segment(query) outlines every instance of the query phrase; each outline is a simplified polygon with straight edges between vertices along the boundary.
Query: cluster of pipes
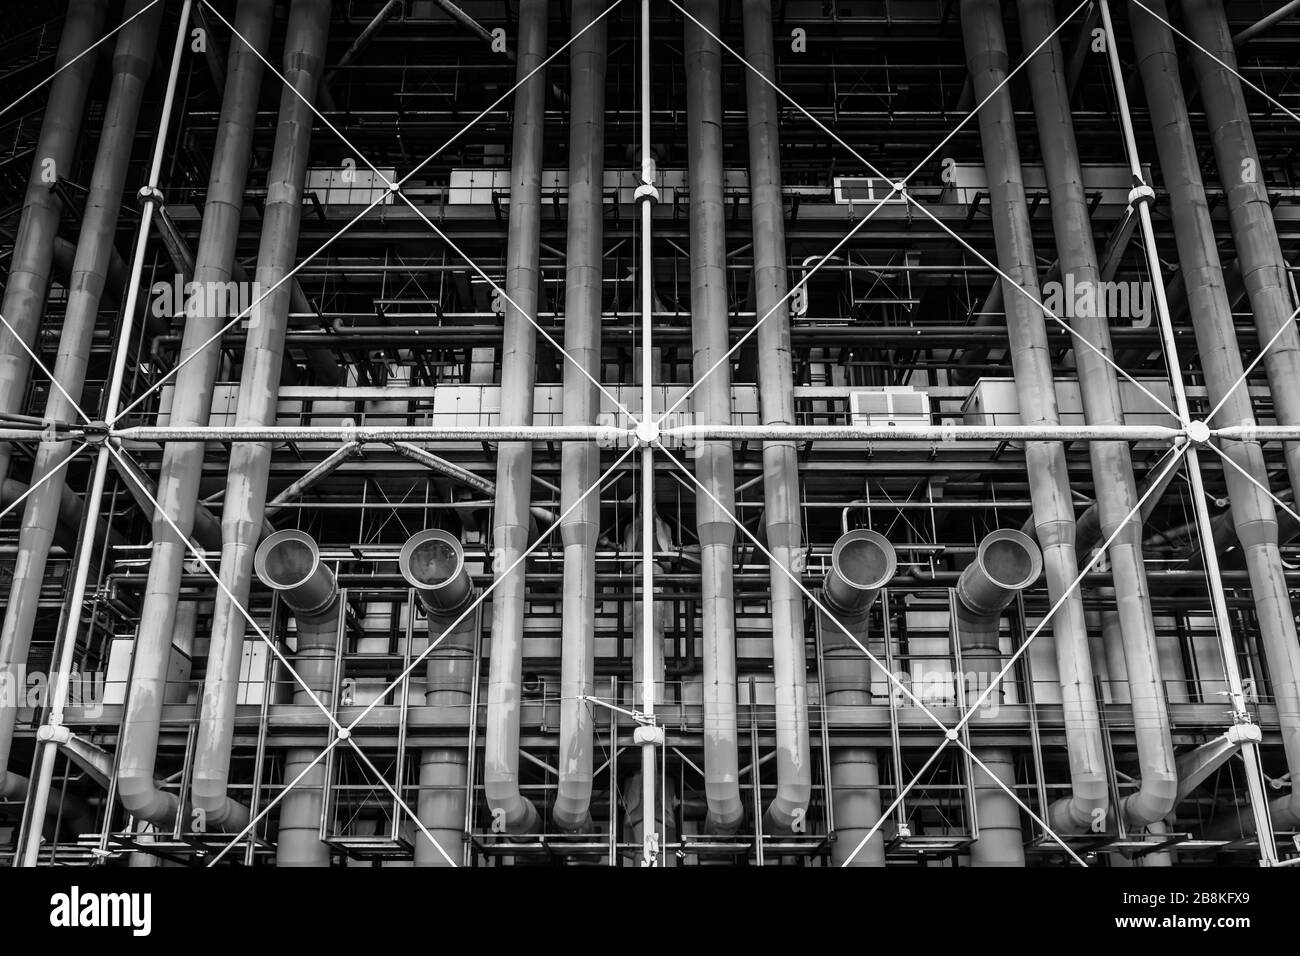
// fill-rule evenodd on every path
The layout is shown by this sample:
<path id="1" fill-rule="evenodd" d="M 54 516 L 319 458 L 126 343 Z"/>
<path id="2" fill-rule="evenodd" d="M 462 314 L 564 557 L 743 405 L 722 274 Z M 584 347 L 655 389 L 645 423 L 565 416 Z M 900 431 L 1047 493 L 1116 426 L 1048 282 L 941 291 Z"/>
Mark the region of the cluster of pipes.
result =
<path id="1" fill-rule="evenodd" d="M 255 572 L 296 617 L 297 699 L 330 703 L 343 602 L 314 541 L 300 531 L 269 532 L 267 496 L 270 444 L 235 442 L 219 525 L 198 501 L 204 444 L 174 441 L 163 451 L 148 577 L 117 761 L 117 797 L 132 817 L 166 829 L 182 811 L 207 830 L 239 831 L 249 810 L 232 796 L 230 766 L 246 605 Z M 1158 827 L 1206 773 L 1205 759 L 1175 759 L 1145 572 L 1132 458 L 1125 442 L 1090 443 L 1098 513 L 1086 516 L 1108 539 L 1116 608 L 1105 638 L 1122 644 L 1140 767 L 1136 790 L 1112 804 L 1081 594 L 1070 587 L 1095 536 L 1077 534 L 1063 445 L 1039 440 L 1024 449 L 1034 512 L 1029 534 L 1004 529 L 985 540 L 956 588 L 961 653 L 987 676 L 1000 671 L 999 617 L 1013 596 L 1045 573 L 1064 708 L 1071 791 L 1049 807 L 1049 825 L 1067 835 L 1121 819 L 1128 828 Z M 1007 76 L 1008 56 L 1001 0 L 961 0 L 961 19 L 986 162 L 999 267 L 1023 290 L 1003 289 L 1009 342 L 1022 419 L 1027 425 L 1059 422 L 1033 244 Z M 291 87 L 281 93 L 255 279 L 269 294 L 247 333 L 235 424 L 273 424 L 292 286 L 282 282 L 295 260 L 309 147 L 331 13 L 330 0 L 292 0 L 281 67 Z M 1130 12 L 1141 78 L 1151 107 L 1188 303 L 1211 402 L 1225 401 L 1218 420 L 1235 424 L 1254 420 L 1246 389 L 1231 390 L 1242 369 L 1170 31 L 1135 3 Z M 564 423 L 594 424 L 600 366 L 606 33 L 597 0 L 573 0 L 566 277 Z M 113 78 L 67 286 L 70 294 L 54 373 L 69 395 L 82 393 L 96 318 L 106 291 L 119 208 L 164 6 L 128 0 L 112 58 Z M 691 308 L 697 416 L 702 424 L 730 423 L 730 365 L 708 372 L 729 348 L 722 153 L 722 49 L 704 30 L 687 20 L 684 37 L 689 153 Z M 771 0 L 743 0 L 749 167 L 756 312 L 772 315 L 757 331 L 762 422 L 794 424 L 785 237 Z M 706 830 L 733 834 L 743 823 L 737 738 L 733 510 L 736 496 L 731 442 L 704 441 L 694 465 L 708 494 L 696 503 L 702 586 Z M 762 821 L 767 832 L 800 832 L 812 796 L 803 600 L 789 575 L 802 568 L 797 459 L 792 441 L 763 444 L 765 539 L 770 552 L 777 784 Z M 548 3 L 520 0 L 502 365 L 502 425 L 530 425 L 537 354 L 531 315 L 538 305 L 543 125 L 548 88 L 542 71 L 523 81 L 547 54 Z M 593 779 L 594 616 L 598 497 L 568 511 L 598 475 L 599 449 L 576 441 L 563 446 L 561 497 L 565 581 L 558 788 L 551 819 L 562 832 L 589 829 Z M 1220 63 L 1194 56 L 1243 276 L 1262 342 L 1291 322 L 1285 271 L 1264 185 L 1238 182 L 1242 158 L 1256 155 L 1240 81 Z M 247 43 L 232 42 L 192 278 L 226 283 L 231 277 L 274 5 L 240 0 L 233 23 Z M 1027 66 L 1061 270 L 1084 282 L 1099 277 L 1059 41 L 1052 0 L 1017 0 L 1024 48 L 1043 47 Z M 221 551 L 190 793 L 180 795 L 159 785 L 155 762 L 187 537 Z M 519 735 L 526 589 L 524 566 L 500 573 L 493 600 L 483 786 L 497 832 L 538 833 L 542 817 L 519 783 Z M 1237 472 L 1226 470 L 1233 518 L 1250 576 L 1289 769 L 1300 773 L 1300 655 L 1270 500 Z M 861 529 L 838 541 L 825 587 L 823 703 L 831 710 L 868 703 L 872 667 L 847 634 L 865 642 L 873 601 L 895 572 L 894 548 L 878 534 Z M 474 630 L 464 621 L 442 636 L 473 596 L 458 540 L 434 529 L 407 542 L 399 563 L 441 641 L 428 662 L 426 704 L 470 713 Z M 51 542 L 82 516 L 59 474 L 28 498 L 0 646 L 0 667 L 22 674 Z M 35 170 L 28 190 L 2 309 L 18 336 L 30 345 L 40 324 L 63 209 Z M 835 747 L 830 757 L 838 863 L 881 816 L 879 757 L 873 748 Z M 530 544 L 531 443 L 507 441 L 499 446 L 492 536 L 500 568 L 509 569 Z M 464 747 L 433 747 L 421 755 L 418 817 L 453 855 L 463 835 L 467 765 Z M 216 343 L 201 348 L 228 318 L 200 311 L 186 318 L 171 424 L 207 424 L 220 357 Z M 55 77 L 36 154 L 70 168 L 94 68 L 94 54 L 82 57 Z M 326 865 L 330 851 L 317 837 L 326 777 L 318 764 L 280 805 L 278 856 L 281 865 Z M 980 837 L 971 852 L 977 866 L 1025 862 L 1018 807 L 982 770 L 975 781 Z M 1291 325 L 1265 358 L 1279 422 L 1300 423 L 1300 341 Z M 1096 352 L 1075 352 L 1088 423 L 1121 423 L 1117 374 Z M 1191 36 L 1226 64 L 1235 60 L 1221 0 L 1182 0 Z M 58 62 L 65 65 L 103 33 L 106 2 L 70 0 Z M 0 412 L 19 412 L 31 362 L 7 330 L 0 344 Z M 0 795 L 21 795 L 27 782 L 8 768 L 16 709 L 0 707 Z M 1223 449 L 1247 474 L 1268 482 L 1259 445 L 1240 441 Z M 979 758 L 1004 785 L 1017 786 L 1011 752 L 984 746 Z M 1074 319 L 1079 334 L 1112 355 L 1105 314 Z M 31 480 L 40 481 L 71 447 L 53 439 L 40 444 Z M 1300 825 L 1300 787 L 1272 806 L 1275 824 Z M 690 0 L 690 15 L 717 34 L 717 0 Z M 74 409 L 60 390 L 50 391 L 45 419 L 70 420 Z M 296 777 L 315 755 L 302 747 L 285 753 L 284 779 Z M 881 866 L 886 854 L 879 830 L 853 863 Z M 1300 442 L 1285 449 L 1293 486 L 1300 486 Z M 421 839 L 416 864 L 442 865 L 443 857 Z M 0 444 L 0 480 L 8 480 L 10 447 Z"/>

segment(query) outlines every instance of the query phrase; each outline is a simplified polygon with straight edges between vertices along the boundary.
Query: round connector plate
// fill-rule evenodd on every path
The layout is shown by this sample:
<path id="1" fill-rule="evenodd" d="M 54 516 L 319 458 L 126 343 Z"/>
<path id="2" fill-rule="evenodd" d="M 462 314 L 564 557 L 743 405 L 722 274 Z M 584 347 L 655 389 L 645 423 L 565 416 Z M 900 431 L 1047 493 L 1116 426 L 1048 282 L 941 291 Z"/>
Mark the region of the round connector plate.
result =
<path id="1" fill-rule="evenodd" d="M 1191 421 L 1187 426 L 1185 430 L 1188 439 L 1195 444 L 1202 445 L 1208 442 L 1211 436 L 1211 431 L 1209 426 L 1205 421 Z"/>

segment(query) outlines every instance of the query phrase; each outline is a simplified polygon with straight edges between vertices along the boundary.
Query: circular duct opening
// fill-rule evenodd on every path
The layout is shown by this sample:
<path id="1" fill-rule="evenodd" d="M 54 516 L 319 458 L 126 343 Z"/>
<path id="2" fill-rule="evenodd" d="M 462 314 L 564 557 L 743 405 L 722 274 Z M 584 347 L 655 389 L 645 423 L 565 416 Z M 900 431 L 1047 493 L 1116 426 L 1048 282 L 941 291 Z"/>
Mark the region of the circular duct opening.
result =
<path id="1" fill-rule="evenodd" d="M 268 536 L 259 547 L 255 556 L 255 570 L 259 578 L 270 587 L 277 590 L 288 590 L 299 586 L 311 578 L 320 563 L 319 550 L 313 539 L 305 533 L 297 530 L 283 530 Z"/>
<path id="2" fill-rule="evenodd" d="M 405 579 L 413 586 L 425 591 L 435 591 L 447 585 L 458 577 L 464 564 L 464 555 L 458 541 L 449 533 L 436 529 L 431 529 L 413 536 L 403 548 L 399 558 L 399 568 Z"/>
<path id="3" fill-rule="evenodd" d="M 842 536 L 836 544 L 832 554 L 832 563 L 839 576 L 851 587 L 862 590 L 868 590 L 883 587 L 893 576 L 896 569 L 896 554 L 893 547 L 884 536 L 866 529 L 859 529 Z"/>
<path id="4" fill-rule="evenodd" d="M 1009 528 L 990 533 L 981 544 L 978 553 L 978 558 L 989 577 L 994 583 L 1009 590 L 1019 590 L 1030 585 L 1038 578 L 1042 568 L 1041 553 L 1033 540 L 1021 532 Z"/>

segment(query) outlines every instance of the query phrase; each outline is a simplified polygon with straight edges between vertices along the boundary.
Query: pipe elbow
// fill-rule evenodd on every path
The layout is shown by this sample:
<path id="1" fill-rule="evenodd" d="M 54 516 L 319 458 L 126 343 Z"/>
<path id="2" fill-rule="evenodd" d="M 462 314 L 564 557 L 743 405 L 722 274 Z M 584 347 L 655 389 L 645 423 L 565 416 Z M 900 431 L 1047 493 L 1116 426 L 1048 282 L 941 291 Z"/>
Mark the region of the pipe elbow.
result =
<path id="1" fill-rule="evenodd" d="M 174 823 L 179 809 L 179 801 L 175 795 L 159 789 L 151 774 L 139 773 L 124 769 L 118 773 L 117 791 L 120 804 L 130 815 L 156 825 L 170 825 Z"/>
<path id="2" fill-rule="evenodd" d="M 806 810 L 811 797 L 811 782 L 792 781 L 778 784 L 777 794 L 769 806 L 765 815 L 765 823 L 768 830 L 785 834 L 804 832 Z"/>
<path id="3" fill-rule="evenodd" d="M 1119 806 L 1121 816 L 1127 826 L 1144 828 L 1168 816 L 1177 805 L 1178 781 L 1176 773 L 1172 771 L 1144 774 L 1138 792 L 1122 799 Z"/>
<path id="4" fill-rule="evenodd" d="M 224 832 L 234 832 L 246 826 L 250 818 L 248 809 L 228 797 L 225 779 L 218 780 L 210 777 L 204 777 L 196 770 L 191 787 L 191 802 L 194 809 L 200 816 L 206 829 Z"/>
<path id="5" fill-rule="evenodd" d="M 485 781 L 485 787 L 492 816 L 492 831 L 498 833 L 523 834 L 540 832 L 540 816 L 534 804 L 520 794 L 516 785 L 500 782 Z"/>
<path id="6" fill-rule="evenodd" d="M 737 832 L 744 820 L 745 814 L 744 807 L 739 794 L 739 788 L 734 784 L 725 788 L 714 784 L 706 784 L 706 793 L 708 808 L 705 824 L 705 831 L 711 834 L 728 835 Z"/>
<path id="7" fill-rule="evenodd" d="M 592 782 L 590 774 L 581 775 L 569 774 L 560 779 L 552 815 L 554 823 L 560 830 L 571 833 L 588 832 L 592 829 L 592 818 L 590 812 Z"/>
<path id="8" fill-rule="evenodd" d="M 1109 806 L 1108 792 L 1105 780 L 1099 775 L 1089 775 L 1087 779 L 1074 781 L 1074 794 L 1056 801 L 1049 809 L 1048 821 L 1053 830 L 1060 834 L 1070 834 L 1090 832 L 1101 832 L 1105 828 Z"/>

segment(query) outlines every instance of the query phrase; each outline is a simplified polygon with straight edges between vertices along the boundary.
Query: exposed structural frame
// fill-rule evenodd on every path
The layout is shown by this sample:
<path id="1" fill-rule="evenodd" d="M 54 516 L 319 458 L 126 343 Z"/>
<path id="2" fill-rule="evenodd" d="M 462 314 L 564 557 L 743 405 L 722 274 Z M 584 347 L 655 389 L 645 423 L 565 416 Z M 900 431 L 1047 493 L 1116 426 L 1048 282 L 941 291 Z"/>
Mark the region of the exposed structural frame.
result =
<path id="1" fill-rule="evenodd" d="M 915 697 L 669 449 L 674 439 L 816 441 L 846 439 L 934 442 L 1000 440 L 1053 441 L 1166 441 L 1169 455 L 1157 468 L 1168 474 L 1186 463 L 1194 494 L 1196 524 L 1205 541 L 1212 538 L 1198 449 L 1208 445 L 1232 467 L 1240 468 L 1215 442 L 1300 440 L 1300 425 L 1211 427 L 1208 423 L 1226 398 L 1204 420 L 1193 420 L 1180 370 L 1148 203 L 1155 195 L 1143 179 L 1107 0 L 1091 0 L 1103 22 L 1127 159 L 1136 183 L 1129 199 L 1141 225 L 1145 259 L 1154 279 L 1160 333 L 1170 372 L 1175 408 L 1154 399 L 1176 417 L 1178 427 L 1034 425 L 1034 426 L 968 426 L 969 425 L 870 428 L 853 426 L 695 425 L 665 428 L 664 422 L 700 385 L 698 377 L 687 393 L 661 412 L 652 407 L 652 288 L 650 281 L 641 282 L 642 405 L 638 416 L 622 404 L 402 192 L 402 183 L 518 89 L 580 36 L 571 38 L 465 126 L 447 144 L 396 182 L 387 179 L 308 101 L 313 114 L 382 179 L 392 195 L 400 198 L 632 422 L 630 426 L 414 426 L 401 428 L 137 426 L 117 424 L 150 392 L 119 408 L 139 288 L 154 212 L 162 205 L 158 182 L 193 0 L 182 0 L 179 28 L 172 52 L 159 132 L 147 183 L 138 193 L 144 206 L 132 260 L 128 298 L 114 356 L 103 421 L 91 421 L 69 396 L 81 421 L 52 424 L 61 437 L 79 443 L 43 480 L 86 449 L 96 453 L 86 513 L 97 514 L 102 502 L 109 463 L 117 463 L 128 481 L 137 482 L 139 493 L 166 515 L 140 478 L 122 444 L 125 442 L 314 440 L 340 443 L 424 440 L 483 442 L 592 441 L 623 450 L 608 470 L 391 683 L 391 690 L 407 679 L 459 622 L 469 616 L 508 573 L 521 565 L 588 495 L 596 493 L 635 451 L 639 454 L 643 507 L 639 535 L 645 634 L 651 634 L 654 590 L 653 463 L 659 454 L 709 498 L 852 644 L 944 731 L 944 740 L 842 865 L 848 866 L 951 742 L 996 782 L 1075 862 L 1085 865 L 1067 842 L 989 769 L 963 739 L 962 731 L 983 701 L 1102 557 L 1114 535 L 1094 551 L 1066 591 L 960 719 L 949 728 Z M 70 732 L 61 724 L 69 690 L 79 617 L 71 614 L 56 653 L 60 663 L 46 725 L 40 729 L 38 771 L 25 824 L 22 864 L 33 867 L 40 853 L 40 827 L 30 821 L 43 819 L 52 784 L 55 756 Z M 237 611 L 326 716 L 335 732 L 327 747 L 286 786 L 209 863 L 214 866 L 255 829 L 255 827 L 300 780 L 345 741 L 450 865 L 457 865 L 351 736 L 354 728 L 375 708 L 373 703 L 344 727 L 310 689 L 251 613 L 236 601 Z M 654 668 L 649 641 L 643 641 L 641 708 L 631 715 L 638 723 L 636 742 L 641 746 L 644 819 L 660 821 L 656 827 L 645 827 L 642 865 L 661 865 L 662 810 L 656 799 L 656 749 L 664 741 L 655 719 Z M 907 182 L 921 166 L 899 179 L 888 178 L 812 114 L 793 104 L 836 142 L 893 186 L 890 191 L 791 289 L 784 300 L 759 318 L 751 330 L 705 373 L 713 373 L 886 203 L 899 197 L 931 219 L 995 273 L 1007 281 L 1006 273 L 950 229 L 907 192 Z M 641 184 L 636 195 L 640 204 L 642 276 L 650 275 L 653 202 L 657 199 L 654 162 L 650 159 L 650 0 L 641 0 Z M 1212 547 L 1205 551 L 1215 622 L 1227 671 L 1236 722 L 1249 722 L 1224 593 Z M 1259 834 L 1260 862 L 1269 865 L 1276 861 L 1256 743 L 1248 738 L 1241 751 L 1248 767 L 1247 785 Z M 96 522 L 87 522 L 69 599 L 75 607 L 84 600 L 91 563 Z M 290 272 L 276 286 L 289 279 L 383 200 L 378 198 Z M 755 68 L 739 53 L 725 44 L 676 0 L 666 0 L 673 7 L 752 71 Z M 0 440 L 33 441 L 45 437 L 29 428 L 0 428 Z M 1096 351 L 1130 382 L 1133 378 L 1085 339 L 1076 328 L 1065 326 L 1080 345 Z M 186 535 L 181 536 L 195 560 L 222 587 L 219 577 Z M 1279 337 L 1269 340 L 1231 389 L 1241 388 L 1250 372 Z M 214 341 L 243 320 L 259 303 L 254 303 L 208 341 Z M 230 28 L 240 43 L 245 41 L 207 0 L 198 1 Z M 56 388 L 63 388 L 34 353 L 30 357 Z M 1044 318 L 1063 323 L 1027 291 L 1021 290 L 1044 313 Z M 36 484 L 0 512 L 1 518 L 40 486 Z M 991 93 L 961 120 L 960 128 L 993 98 Z M 1091 1 L 1084 0 L 1058 26 L 1053 36 Z M 1130 518 L 1162 484 L 1153 481 Z M 176 373 L 183 361 L 150 388 L 151 393 Z M 1026 54 L 1025 60 L 1007 75 L 1005 84 L 1038 50 Z M 592 21 L 600 21 L 622 1 L 616 0 Z M 1278 506 L 1296 513 L 1265 487 Z M 126 25 L 124 23 L 96 42 L 96 47 Z M 1133 1 L 1153 16 L 1158 16 L 1140 0 Z M 265 64 L 282 81 L 286 80 L 270 63 Z M 776 91 L 789 102 L 795 102 L 781 90 Z"/>

